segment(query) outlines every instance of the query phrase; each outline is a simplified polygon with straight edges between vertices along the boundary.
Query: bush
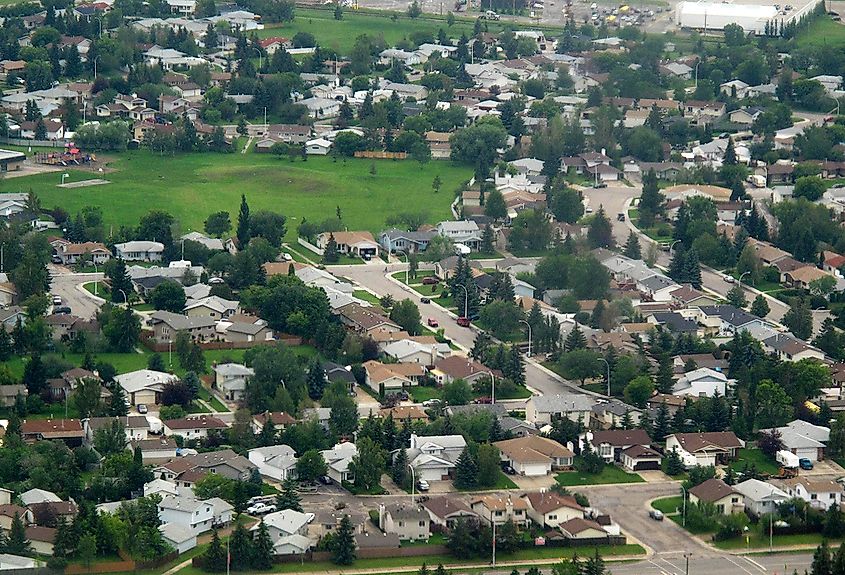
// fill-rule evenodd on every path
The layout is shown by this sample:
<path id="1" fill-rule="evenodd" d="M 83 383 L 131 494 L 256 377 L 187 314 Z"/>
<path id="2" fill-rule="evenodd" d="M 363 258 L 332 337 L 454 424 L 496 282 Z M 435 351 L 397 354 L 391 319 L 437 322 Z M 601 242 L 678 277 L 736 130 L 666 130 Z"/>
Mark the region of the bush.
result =
<path id="1" fill-rule="evenodd" d="M 721 524 L 714 538 L 717 541 L 722 541 L 735 538 L 742 535 L 748 523 L 748 517 L 743 513 L 739 513 L 725 516 L 721 519 Z"/>
<path id="2" fill-rule="evenodd" d="M 778 269 L 774 266 L 770 266 L 763 269 L 763 278 L 766 282 L 779 283 L 780 279 L 780 273 Z"/>

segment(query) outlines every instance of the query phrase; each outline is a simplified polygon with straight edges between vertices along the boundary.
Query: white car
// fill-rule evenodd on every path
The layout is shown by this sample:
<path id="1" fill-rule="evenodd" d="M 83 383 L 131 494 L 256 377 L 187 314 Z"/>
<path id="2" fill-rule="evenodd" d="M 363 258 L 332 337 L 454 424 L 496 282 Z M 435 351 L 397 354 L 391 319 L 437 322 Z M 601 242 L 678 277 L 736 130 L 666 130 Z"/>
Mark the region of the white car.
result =
<path id="1" fill-rule="evenodd" d="M 424 479 L 420 479 L 417 483 L 418 490 L 423 492 L 428 491 L 430 487 L 428 482 Z"/>
<path id="2" fill-rule="evenodd" d="M 276 506 L 272 504 L 268 505 L 262 502 L 259 502 L 247 508 L 247 513 L 251 515 L 260 515 L 270 513 L 276 511 Z"/>
<path id="3" fill-rule="evenodd" d="M 310 512 L 308 513 L 306 513 L 306 519 L 309 524 L 313 522 L 315 518 L 315 514 Z"/>

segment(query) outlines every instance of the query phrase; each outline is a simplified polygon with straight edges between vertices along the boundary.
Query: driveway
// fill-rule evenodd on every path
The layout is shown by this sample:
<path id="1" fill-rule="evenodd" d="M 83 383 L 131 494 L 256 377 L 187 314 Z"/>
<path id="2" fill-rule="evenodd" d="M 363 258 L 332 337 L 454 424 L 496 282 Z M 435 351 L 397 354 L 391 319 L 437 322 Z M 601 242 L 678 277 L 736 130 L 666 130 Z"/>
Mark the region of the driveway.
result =
<path id="1" fill-rule="evenodd" d="M 519 489 L 526 491 L 536 491 L 547 490 L 556 484 L 555 477 L 555 473 L 537 477 L 531 477 L 519 475 L 512 475 L 508 477 L 516 484 Z"/>

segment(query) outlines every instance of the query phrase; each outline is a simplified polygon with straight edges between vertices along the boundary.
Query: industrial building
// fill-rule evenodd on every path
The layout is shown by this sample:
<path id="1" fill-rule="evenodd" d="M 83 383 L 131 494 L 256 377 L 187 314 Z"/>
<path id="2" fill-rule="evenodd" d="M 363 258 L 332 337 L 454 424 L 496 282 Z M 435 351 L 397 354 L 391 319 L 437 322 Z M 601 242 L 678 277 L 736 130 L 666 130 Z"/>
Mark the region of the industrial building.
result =
<path id="1" fill-rule="evenodd" d="M 761 34 L 765 31 L 766 23 L 775 19 L 778 15 L 778 10 L 772 5 L 732 4 L 717 2 L 700 2 L 684 1 L 677 4 L 676 11 L 676 24 L 682 28 L 705 30 L 723 30 L 727 24 L 736 24 L 741 26 L 746 33 L 751 32 Z"/>

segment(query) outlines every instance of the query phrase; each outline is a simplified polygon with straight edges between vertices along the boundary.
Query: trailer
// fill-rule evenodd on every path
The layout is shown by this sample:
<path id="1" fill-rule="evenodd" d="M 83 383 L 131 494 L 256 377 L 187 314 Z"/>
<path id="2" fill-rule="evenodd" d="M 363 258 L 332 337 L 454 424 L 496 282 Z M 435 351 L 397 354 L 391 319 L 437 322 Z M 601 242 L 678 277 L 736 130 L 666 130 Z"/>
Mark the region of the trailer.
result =
<path id="1" fill-rule="evenodd" d="M 777 452 L 776 457 L 777 462 L 781 464 L 784 469 L 788 469 L 797 470 L 799 467 L 799 457 L 791 452 L 787 450 L 781 450 Z"/>

